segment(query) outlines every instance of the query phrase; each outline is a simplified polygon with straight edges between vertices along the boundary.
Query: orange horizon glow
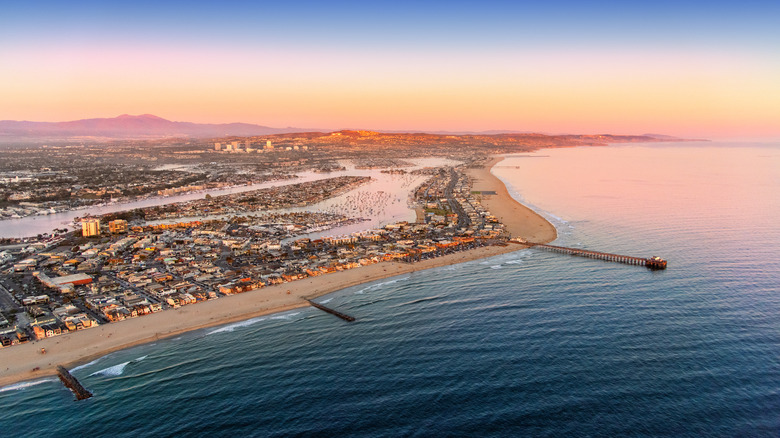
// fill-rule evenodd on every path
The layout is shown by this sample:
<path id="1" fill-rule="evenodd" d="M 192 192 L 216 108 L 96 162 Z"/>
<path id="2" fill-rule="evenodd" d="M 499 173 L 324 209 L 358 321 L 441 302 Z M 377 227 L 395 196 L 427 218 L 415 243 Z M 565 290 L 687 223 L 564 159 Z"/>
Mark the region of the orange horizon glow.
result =
<path id="1" fill-rule="evenodd" d="M 701 138 L 738 137 L 780 137 L 780 63 L 759 53 L 714 50 L 693 52 L 665 49 L 634 51 L 625 47 L 578 50 L 449 48 L 433 52 L 421 49 L 387 50 L 376 52 L 339 47 L 315 49 L 234 46 L 140 45 L 102 45 L 93 43 L 74 46 L 0 46 L 0 59 L 10 60 L 0 72 L 0 120 L 64 121 L 149 113 L 171 120 L 204 123 L 250 123 L 282 128 L 402 130 L 407 131 L 470 131 L 509 130 L 526 132 L 600 134 L 637 134 L 652 133 Z"/>

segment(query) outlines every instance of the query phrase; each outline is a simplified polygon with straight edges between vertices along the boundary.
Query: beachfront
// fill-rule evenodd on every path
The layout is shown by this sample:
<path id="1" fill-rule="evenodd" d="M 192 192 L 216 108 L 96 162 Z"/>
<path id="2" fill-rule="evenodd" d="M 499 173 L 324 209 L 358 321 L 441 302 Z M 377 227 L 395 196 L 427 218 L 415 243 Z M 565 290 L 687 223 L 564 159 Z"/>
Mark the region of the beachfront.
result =
<path id="1" fill-rule="evenodd" d="M 393 276 L 497 255 L 518 250 L 517 245 L 483 247 L 414 263 L 386 262 L 268 287 L 211 301 L 145 316 L 53 338 L 49 338 L 0 350 L 0 385 L 53 375 L 55 366 L 61 364 L 70 367 L 121 349 L 192 330 L 224 324 L 266 314 L 284 311 L 309 305 L 304 299 L 318 297 L 344 288 Z M 475 191 L 497 193 L 484 196 L 482 202 L 501 221 L 512 236 L 539 243 L 550 242 L 556 238 L 555 228 L 541 216 L 512 199 L 503 183 L 489 171 L 502 158 L 493 158 L 484 168 L 468 170 Z M 46 354 L 41 354 L 41 348 L 45 348 Z"/>

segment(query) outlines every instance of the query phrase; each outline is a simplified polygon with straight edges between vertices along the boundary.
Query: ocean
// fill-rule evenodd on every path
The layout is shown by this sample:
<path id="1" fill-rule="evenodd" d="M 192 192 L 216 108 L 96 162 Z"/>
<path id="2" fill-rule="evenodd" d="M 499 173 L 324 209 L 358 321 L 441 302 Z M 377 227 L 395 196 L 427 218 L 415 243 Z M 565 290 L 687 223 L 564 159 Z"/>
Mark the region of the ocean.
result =
<path id="1" fill-rule="evenodd" d="M 348 288 L 318 300 L 358 318 L 350 324 L 310 307 L 199 331 L 117 352 L 72 370 L 95 397 L 79 402 L 54 378 L 0 388 L 0 437 L 118 436 L 494 436 L 671 436 L 678 437 L 727 436 L 776 437 L 780 432 L 780 238 L 780 144 L 675 143 L 544 150 L 508 158 L 493 169 L 514 195 L 550 219 L 559 230 L 558 244 L 644 257 L 659 255 L 670 262 L 664 271 L 526 249 L 492 258 L 415 273 Z"/>

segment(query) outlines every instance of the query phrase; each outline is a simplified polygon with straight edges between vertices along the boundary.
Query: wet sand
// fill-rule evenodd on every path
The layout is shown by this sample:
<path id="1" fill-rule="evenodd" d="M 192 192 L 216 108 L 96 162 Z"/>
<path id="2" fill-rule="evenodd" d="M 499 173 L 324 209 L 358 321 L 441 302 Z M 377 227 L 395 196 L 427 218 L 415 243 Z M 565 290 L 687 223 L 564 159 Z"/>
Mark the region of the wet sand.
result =
<path id="1" fill-rule="evenodd" d="M 524 247 L 515 243 L 504 246 L 495 246 L 474 249 L 416 263 L 386 262 L 268 287 L 211 301 L 200 303 L 137 318 L 6 348 L 0 348 L 0 386 L 55 375 L 55 367 L 60 364 L 68 368 L 93 360 L 111 352 L 169 337 L 188 331 L 222 325 L 259 316 L 309 306 L 305 299 L 314 298 L 349 287 L 393 276 L 484 258 L 515 251 Z M 541 216 L 512 199 L 503 183 L 490 172 L 490 168 L 503 158 L 493 158 L 484 169 L 470 169 L 469 174 L 474 180 L 474 191 L 495 191 L 497 195 L 483 196 L 483 204 L 504 223 L 513 237 L 521 237 L 527 241 L 539 243 L 553 241 L 556 236 L 555 228 Z M 45 348 L 47 354 L 41 354 L 41 348 Z"/>
<path id="2" fill-rule="evenodd" d="M 483 169 L 469 169 L 467 173 L 472 178 L 473 184 L 472 191 L 494 191 L 497 195 L 482 195 L 481 202 L 488 210 L 502 222 L 513 237 L 520 237 L 528 242 L 537 243 L 547 243 L 556 239 L 557 232 L 554 226 L 536 212 L 514 200 L 509 194 L 504 183 L 488 170 L 504 159 L 503 157 L 492 157 Z"/>

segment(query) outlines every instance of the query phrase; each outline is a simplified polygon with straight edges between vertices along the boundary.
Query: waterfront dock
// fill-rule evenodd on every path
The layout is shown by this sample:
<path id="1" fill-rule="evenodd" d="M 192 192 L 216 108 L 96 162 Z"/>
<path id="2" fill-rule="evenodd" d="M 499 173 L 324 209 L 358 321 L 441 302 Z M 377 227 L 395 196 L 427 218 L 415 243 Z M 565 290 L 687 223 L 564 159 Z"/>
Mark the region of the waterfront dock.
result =
<path id="1" fill-rule="evenodd" d="M 59 364 L 56 369 L 58 376 L 65 386 L 71 390 L 76 396 L 76 400 L 82 400 L 87 399 L 93 396 L 91 392 L 84 388 L 76 378 L 72 376 L 66 368 Z"/>
<path id="2" fill-rule="evenodd" d="M 310 305 L 323 311 L 329 313 L 349 322 L 354 322 L 355 318 L 327 307 L 323 305 L 310 300 L 307 300 Z"/>
<path id="3" fill-rule="evenodd" d="M 564 247 L 545 244 L 539 244 L 527 243 L 532 247 L 559 253 L 597 259 L 607 261 L 647 267 L 648 269 L 659 270 L 666 269 L 667 265 L 667 261 L 659 257 L 654 256 L 649 258 L 643 258 L 624 255 L 614 254 L 575 248 Z"/>

